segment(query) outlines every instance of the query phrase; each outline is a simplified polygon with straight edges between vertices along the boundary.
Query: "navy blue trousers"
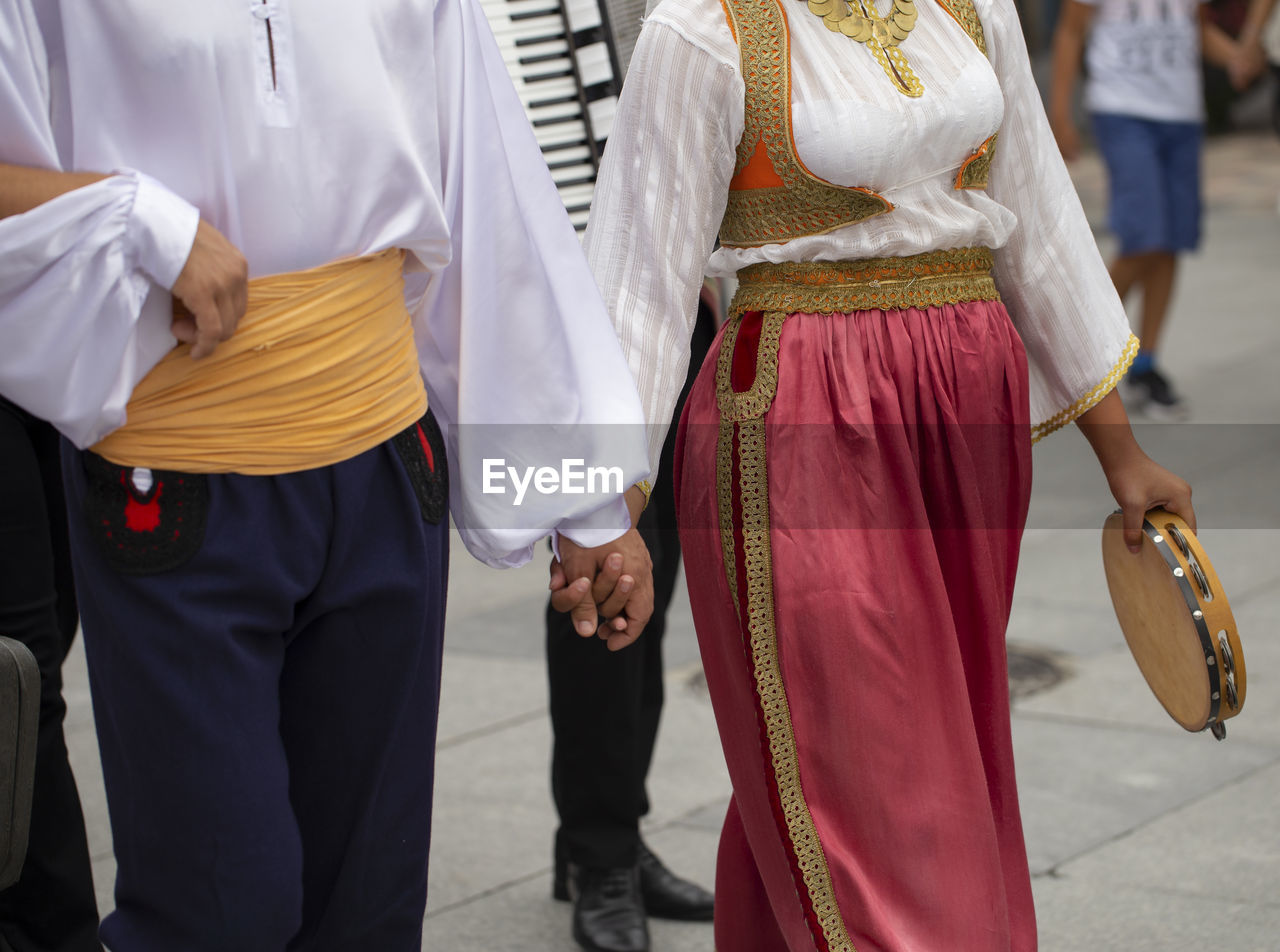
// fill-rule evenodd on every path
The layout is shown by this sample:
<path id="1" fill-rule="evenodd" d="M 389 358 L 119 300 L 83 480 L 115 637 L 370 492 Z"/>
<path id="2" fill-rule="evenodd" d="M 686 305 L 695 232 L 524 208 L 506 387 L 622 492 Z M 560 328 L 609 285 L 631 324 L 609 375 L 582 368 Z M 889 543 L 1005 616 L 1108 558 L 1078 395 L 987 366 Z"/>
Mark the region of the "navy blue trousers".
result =
<path id="1" fill-rule="evenodd" d="M 64 448 L 64 468 L 86 651 L 118 868 L 115 910 L 100 932 L 112 952 L 264 952 L 340 950 L 418 951 L 425 908 L 433 774 L 448 553 L 447 520 L 427 522 L 405 463 L 390 443 L 334 466 L 272 477 L 155 473 L 150 488 L 95 455 Z"/>

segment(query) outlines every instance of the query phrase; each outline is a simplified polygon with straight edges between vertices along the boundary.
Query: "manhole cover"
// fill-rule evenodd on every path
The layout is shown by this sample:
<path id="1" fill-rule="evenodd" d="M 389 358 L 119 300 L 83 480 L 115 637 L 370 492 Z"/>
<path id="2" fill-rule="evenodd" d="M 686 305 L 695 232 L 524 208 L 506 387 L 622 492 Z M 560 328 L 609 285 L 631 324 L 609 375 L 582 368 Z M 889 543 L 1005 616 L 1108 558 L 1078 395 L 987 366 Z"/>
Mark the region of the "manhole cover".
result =
<path id="1" fill-rule="evenodd" d="M 688 676 L 686 680 L 686 689 L 695 694 L 703 698 L 707 698 L 709 694 L 709 690 L 706 681 L 704 670 L 700 666 Z"/>
<path id="2" fill-rule="evenodd" d="M 1054 652 L 1010 644 L 1008 648 L 1008 669 L 1011 698 L 1016 700 L 1025 698 L 1058 684 L 1066 675 L 1066 670 L 1060 658 Z"/>

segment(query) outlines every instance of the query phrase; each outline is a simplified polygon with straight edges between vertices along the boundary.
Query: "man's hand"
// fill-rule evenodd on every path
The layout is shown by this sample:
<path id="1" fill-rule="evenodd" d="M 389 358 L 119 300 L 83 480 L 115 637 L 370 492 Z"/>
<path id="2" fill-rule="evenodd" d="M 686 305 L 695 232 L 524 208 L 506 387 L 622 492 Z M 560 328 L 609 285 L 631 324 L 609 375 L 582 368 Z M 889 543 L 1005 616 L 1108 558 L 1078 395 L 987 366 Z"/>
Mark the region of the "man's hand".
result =
<path id="1" fill-rule="evenodd" d="M 172 290 L 174 301 L 173 334 L 180 341 L 190 344 L 193 360 L 211 355 L 219 343 L 231 337 L 247 307 L 248 268 L 244 255 L 218 231 L 202 219 L 199 223 L 193 246 L 186 263 Z"/>
<path id="2" fill-rule="evenodd" d="M 553 558 L 550 569 L 551 605 L 557 610 L 570 612 L 577 632 L 585 638 L 595 633 L 608 641 L 609 650 L 619 650 L 633 642 L 640 634 L 652 613 L 654 599 L 651 558 L 640 534 L 633 528 L 618 539 L 599 547 L 586 550 L 561 535 L 559 542 L 563 563 Z M 632 487 L 626 498 L 634 528 L 644 507 L 646 497 L 637 487 Z M 601 615 L 607 620 L 600 625 Z"/>

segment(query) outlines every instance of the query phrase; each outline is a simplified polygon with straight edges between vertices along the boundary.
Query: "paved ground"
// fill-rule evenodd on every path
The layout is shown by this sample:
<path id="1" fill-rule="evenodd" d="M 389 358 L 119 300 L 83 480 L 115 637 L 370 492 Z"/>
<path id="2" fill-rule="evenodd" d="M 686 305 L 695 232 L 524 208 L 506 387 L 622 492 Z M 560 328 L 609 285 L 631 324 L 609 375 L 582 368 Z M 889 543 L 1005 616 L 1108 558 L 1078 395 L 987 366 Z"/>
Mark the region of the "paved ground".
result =
<path id="1" fill-rule="evenodd" d="M 1064 676 L 1056 684 L 1018 700 L 1014 723 L 1022 797 L 1044 952 L 1183 952 L 1220 947 L 1236 952 L 1280 951 L 1280 637 L 1280 493 L 1280 279 L 1280 141 L 1260 133 L 1212 140 L 1208 149 L 1208 234 L 1204 251 L 1186 262 L 1167 338 L 1164 358 L 1195 409 L 1195 425 L 1143 428 L 1148 448 L 1193 481 L 1204 540 L 1230 593 L 1248 657 L 1249 701 L 1224 744 L 1179 730 L 1153 701 L 1125 649 L 1107 600 L 1098 551 L 1098 527 L 1111 502 L 1081 438 L 1068 431 L 1037 448 L 1037 486 L 1009 640 L 1019 658 L 1050 660 Z M 461 555 L 454 564 L 440 740 L 431 893 L 423 948 L 439 952 L 571 952 L 568 908 L 549 899 L 552 817 L 547 776 L 549 737 L 540 619 L 545 569 L 540 563 L 499 577 Z M 687 604 L 677 605 L 668 639 L 669 697 L 652 780 L 647 839 L 675 868 L 709 883 L 728 784 L 699 670 Z M 87 809 L 101 905 L 110 909 L 113 863 L 81 657 L 77 652 L 68 669 L 69 738 Z M 707 926 L 656 923 L 653 947 L 661 952 L 710 952 L 713 943 Z M 1101 175 L 1093 158 L 1074 170 L 1091 219 L 1101 225 Z"/>

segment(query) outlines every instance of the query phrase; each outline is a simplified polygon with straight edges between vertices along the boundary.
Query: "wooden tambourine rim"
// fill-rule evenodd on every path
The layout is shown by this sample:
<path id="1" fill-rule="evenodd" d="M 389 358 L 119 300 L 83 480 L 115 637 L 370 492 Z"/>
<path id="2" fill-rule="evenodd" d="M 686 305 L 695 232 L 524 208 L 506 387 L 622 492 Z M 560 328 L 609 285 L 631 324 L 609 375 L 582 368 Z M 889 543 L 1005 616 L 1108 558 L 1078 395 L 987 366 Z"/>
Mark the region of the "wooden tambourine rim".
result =
<path id="1" fill-rule="evenodd" d="M 1208 716 L 1201 727 L 1191 727 L 1174 715 L 1163 698 L 1153 689 L 1157 699 L 1175 721 L 1189 731 L 1195 732 L 1210 728 L 1220 739 L 1226 735 L 1222 722 L 1238 714 L 1245 704 L 1246 674 L 1242 646 L 1226 594 L 1210 561 L 1199 541 L 1184 520 L 1176 514 L 1160 508 L 1148 513 L 1141 528 L 1167 566 L 1174 582 L 1185 603 L 1200 643 L 1206 666 L 1210 691 Z M 1193 584 L 1190 563 L 1170 540 L 1164 527 L 1171 523 L 1178 531 L 1203 574 L 1209 590 L 1213 595 L 1212 600 L 1202 603 Z M 1223 671 L 1227 670 L 1224 652 L 1209 625 L 1208 613 L 1213 613 L 1213 629 L 1225 632 L 1236 689 L 1236 705 L 1223 704 Z M 1118 512 L 1107 518 L 1103 531 L 1117 531 Z M 1150 687 L 1150 680 L 1140 658 L 1134 653 L 1135 659 Z M 1126 631 L 1126 641 L 1133 652 L 1133 644 Z"/>

